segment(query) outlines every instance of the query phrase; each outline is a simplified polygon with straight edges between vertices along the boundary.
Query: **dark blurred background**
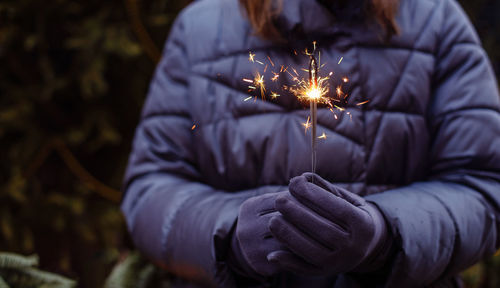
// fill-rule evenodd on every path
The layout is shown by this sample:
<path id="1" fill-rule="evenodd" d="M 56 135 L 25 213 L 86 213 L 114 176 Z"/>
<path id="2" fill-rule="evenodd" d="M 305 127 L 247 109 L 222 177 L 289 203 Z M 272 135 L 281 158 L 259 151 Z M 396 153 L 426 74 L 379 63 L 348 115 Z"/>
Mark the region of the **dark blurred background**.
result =
<path id="1" fill-rule="evenodd" d="M 135 253 L 127 234 L 119 206 L 121 196 L 119 191 L 134 131 L 151 77 L 170 27 L 178 12 L 191 1 L 187 0 L 93 0 L 81 1 L 59 0 L 46 1 L 34 0 L 1 0 L 0 5 L 0 173 L 0 251 L 40 257 L 23 258 L 12 254 L 0 253 L 0 288 L 4 279 L 12 287 L 27 287 L 25 283 L 50 281 L 44 278 L 58 274 L 77 281 L 80 287 L 168 287 L 168 276 L 154 267 Z M 462 0 L 461 2 L 479 33 L 498 76 L 500 72 L 500 0 Z M 468 287 L 500 287 L 500 254 L 472 267 L 463 274 Z M 38 279 L 26 271 L 35 270 L 37 265 L 40 270 L 51 271 Z"/>

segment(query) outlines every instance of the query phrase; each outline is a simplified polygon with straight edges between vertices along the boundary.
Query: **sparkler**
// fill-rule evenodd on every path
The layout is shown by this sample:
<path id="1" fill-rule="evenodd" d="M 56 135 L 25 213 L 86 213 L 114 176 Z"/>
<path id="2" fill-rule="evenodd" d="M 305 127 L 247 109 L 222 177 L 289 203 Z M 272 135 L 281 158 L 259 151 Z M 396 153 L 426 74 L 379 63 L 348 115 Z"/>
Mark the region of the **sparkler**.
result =
<path id="1" fill-rule="evenodd" d="M 320 52 L 316 53 L 316 42 L 313 42 L 313 50 L 311 54 L 307 49 L 305 53 L 309 58 L 309 69 L 299 69 L 308 73 L 308 79 L 302 79 L 295 68 L 284 65 L 275 64 L 268 55 L 267 58 L 268 64 L 261 61 L 256 58 L 256 54 L 249 52 L 249 61 L 264 66 L 264 75 L 270 67 L 272 76 L 269 79 L 273 82 L 277 82 L 283 74 L 287 73 L 295 84 L 291 86 L 282 86 L 283 89 L 292 93 L 297 99 L 305 102 L 309 102 L 310 114 L 306 123 L 302 123 L 306 132 L 311 128 L 311 169 L 314 174 L 316 170 L 317 157 L 316 154 L 317 139 L 326 139 L 327 135 L 323 132 L 321 136 L 317 137 L 317 114 L 318 104 L 326 105 L 333 113 L 335 120 L 339 119 L 335 111 L 344 112 L 348 103 L 350 98 L 350 94 L 343 91 L 341 86 L 351 81 L 346 77 L 340 78 L 341 82 L 334 90 L 332 95 L 328 96 L 330 92 L 329 83 L 330 78 L 334 72 L 330 72 L 327 77 L 320 77 L 319 70 L 326 64 L 321 64 L 321 56 Z M 250 92 L 259 91 L 261 95 L 262 100 L 265 100 L 266 88 L 265 80 L 263 74 L 256 72 L 253 79 L 244 78 L 243 81 L 247 83 Z M 271 90 L 270 95 L 271 99 L 276 99 L 281 95 Z M 367 100 L 355 105 L 360 106 L 370 102 Z M 337 63 L 339 66 L 345 57 L 341 57 Z M 245 102 L 255 97 L 251 96 L 244 99 Z M 352 117 L 351 113 L 347 110 L 346 114 Z M 298 55 L 295 49 L 293 54 Z"/>
<path id="2" fill-rule="evenodd" d="M 315 50 L 310 56 L 309 69 L 309 82 L 310 88 L 306 94 L 309 99 L 310 103 L 310 107 L 311 131 L 311 157 L 312 173 L 315 173 L 316 167 L 317 155 L 316 150 L 316 146 L 317 138 L 316 140 L 317 124 L 317 103 L 318 99 L 322 96 L 321 91 L 318 87 L 318 64 L 314 55 Z M 314 178 L 312 178 L 310 182 L 314 182 Z"/>

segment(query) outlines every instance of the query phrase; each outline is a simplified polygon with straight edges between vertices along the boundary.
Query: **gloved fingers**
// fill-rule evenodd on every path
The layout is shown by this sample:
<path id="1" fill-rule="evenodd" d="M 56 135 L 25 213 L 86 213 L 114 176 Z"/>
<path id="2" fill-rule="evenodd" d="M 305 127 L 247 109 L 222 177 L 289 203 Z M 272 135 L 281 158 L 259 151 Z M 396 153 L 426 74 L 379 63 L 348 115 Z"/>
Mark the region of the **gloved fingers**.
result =
<path id="1" fill-rule="evenodd" d="M 240 208 L 239 215 L 245 217 L 257 215 L 259 216 L 267 214 L 275 211 L 274 206 L 275 199 L 279 193 L 270 193 L 263 195 L 252 197 L 243 202 Z"/>
<path id="2" fill-rule="evenodd" d="M 310 263 L 320 266 L 321 260 L 326 255 L 330 254 L 331 250 L 313 239 L 289 223 L 281 216 L 272 217 L 269 223 L 269 228 L 274 237 L 284 244 L 287 248 Z"/>
<path id="3" fill-rule="evenodd" d="M 353 205 L 358 207 L 363 205 L 365 201 L 364 200 L 362 197 L 343 188 L 338 186 L 335 187 L 335 188 L 337 192 L 341 195 L 341 197 Z"/>
<path id="4" fill-rule="evenodd" d="M 287 249 L 282 243 L 272 236 L 273 235 L 269 232 L 270 236 L 263 239 L 259 239 L 258 241 L 254 238 L 252 242 L 246 242 L 243 240 L 244 245 L 240 242 L 241 251 L 250 267 L 259 274 L 265 276 L 270 276 L 277 273 L 281 270 L 280 266 L 275 263 L 269 262 L 266 257 L 270 252 L 280 250 L 285 250 Z M 238 238 L 237 241 L 241 241 Z"/>
<path id="5" fill-rule="evenodd" d="M 363 198 L 341 187 L 337 186 L 326 180 L 322 178 L 318 175 L 310 172 L 302 173 L 302 176 L 306 177 L 307 181 L 333 193 L 333 194 L 345 199 L 352 204 L 356 206 L 360 206 L 364 203 Z"/>
<path id="6" fill-rule="evenodd" d="M 282 214 L 286 221 L 300 229 L 317 241 L 334 250 L 337 243 L 344 243 L 350 239 L 349 234 L 344 228 L 337 224 L 332 222 L 316 213 L 299 202 L 289 195 L 280 195 L 276 200 L 276 209 Z"/>
<path id="7" fill-rule="evenodd" d="M 330 189 L 332 188 L 332 184 L 315 173 L 310 172 L 306 172 L 301 175 L 301 176 L 305 177 L 307 181 L 308 182 L 316 185 L 340 197 L 341 196 L 337 191 L 336 189 Z"/>
<path id="8" fill-rule="evenodd" d="M 280 250 L 288 250 L 288 249 L 285 244 L 280 241 L 274 237 L 274 236 L 270 231 L 268 232 L 267 232 L 264 238 L 262 238 L 257 245 L 261 247 L 266 247 L 267 252 L 271 251 Z"/>
<path id="9" fill-rule="evenodd" d="M 358 223 L 356 219 L 364 217 L 364 211 L 353 205 L 344 199 L 333 194 L 325 190 L 314 184 L 307 182 L 305 177 L 300 176 L 292 179 L 289 186 L 290 193 L 301 203 L 314 211 L 320 215 L 344 227 L 350 227 L 349 223 L 353 220 Z"/>
<path id="10" fill-rule="evenodd" d="M 320 274 L 322 270 L 321 268 L 307 262 L 303 259 L 297 256 L 291 252 L 282 250 L 277 250 L 279 251 L 274 251 L 268 254 L 267 258 L 270 263 L 275 263 L 284 270 L 290 271 L 298 274 L 311 275 L 315 275 Z"/>
<path id="11" fill-rule="evenodd" d="M 262 259 L 256 260 L 249 260 L 249 264 L 252 269 L 259 274 L 268 277 L 280 272 L 283 268 L 277 263 L 268 261 L 265 255 L 264 256 L 263 254 Z"/>
<path id="12" fill-rule="evenodd" d="M 238 218 L 238 224 L 236 228 L 236 234 L 238 238 L 243 240 L 250 241 L 257 239 L 259 241 L 263 239 L 270 238 L 272 235 L 268 227 L 269 222 L 272 217 L 280 215 L 280 213 L 276 211 L 261 216 L 251 215 L 250 217 L 240 218 L 245 216 L 243 215 Z"/>

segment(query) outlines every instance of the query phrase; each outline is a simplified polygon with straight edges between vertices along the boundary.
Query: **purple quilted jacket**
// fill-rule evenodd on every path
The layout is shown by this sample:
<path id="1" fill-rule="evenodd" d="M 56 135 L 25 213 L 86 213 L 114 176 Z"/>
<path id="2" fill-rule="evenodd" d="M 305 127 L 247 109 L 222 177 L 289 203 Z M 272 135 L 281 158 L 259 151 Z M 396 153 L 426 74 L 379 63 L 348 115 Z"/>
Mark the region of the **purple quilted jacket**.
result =
<path id="1" fill-rule="evenodd" d="M 340 83 L 342 75 L 350 78 L 346 91 L 352 95 L 347 109 L 336 118 L 326 107 L 318 110 L 318 133 L 326 132 L 327 138 L 318 142 L 317 174 L 376 203 L 389 223 L 397 248 L 385 286 L 390 287 L 423 287 L 447 279 L 483 258 L 493 254 L 500 244 L 500 98 L 490 63 L 470 22 L 455 0 L 401 0 L 397 21 L 402 33 L 385 43 L 378 26 L 333 8 L 312 0 L 286 0 L 283 10 L 276 20 L 279 29 L 287 40 L 286 44 L 263 40 L 255 36 L 237 0 L 205 0 L 196 2 L 184 10 L 176 21 L 165 47 L 163 57 L 156 70 L 136 133 L 125 179 L 125 194 L 122 205 L 130 232 L 137 247 L 154 261 L 170 267 L 182 267 L 203 275 L 217 286 L 230 287 L 235 285 L 234 275 L 226 264 L 229 242 L 240 204 L 251 196 L 286 190 L 290 178 L 310 170 L 310 136 L 303 133 L 309 110 L 281 87 L 294 84 L 289 73 L 282 73 L 278 81 L 267 83 L 267 90 L 281 93 L 276 99 L 243 101 L 249 96 L 247 84 L 241 79 L 251 78 L 263 65 L 247 61 L 250 50 L 263 62 L 269 55 L 275 65 L 307 67 L 309 59 L 300 52 L 314 40 L 318 42 L 324 71 L 334 71 L 332 87 Z M 284 279 L 292 279 L 293 275 L 282 275 L 266 285 L 289 286 Z M 350 282 L 332 280 L 328 287 L 358 287 Z M 265 76 L 270 79 L 272 69 L 267 69 Z M 369 100 L 364 106 L 355 104 Z"/>

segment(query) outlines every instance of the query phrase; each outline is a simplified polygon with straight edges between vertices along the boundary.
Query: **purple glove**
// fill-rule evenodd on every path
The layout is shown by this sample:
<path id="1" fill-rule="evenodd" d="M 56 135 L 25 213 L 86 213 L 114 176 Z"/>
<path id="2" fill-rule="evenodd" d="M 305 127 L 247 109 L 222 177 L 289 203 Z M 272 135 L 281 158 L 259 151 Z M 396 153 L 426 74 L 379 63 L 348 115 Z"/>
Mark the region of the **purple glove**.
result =
<path id="1" fill-rule="evenodd" d="M 277 197 L 282 196 L 291 195 L 287 192 L 272 193 L 250 198 L 241 205 L 235 231 L 233 235 L 228 261 L 233 270 L 244 276 L 260 279 L 264 276 L 270 276 L 282 270 L 280 266 L 275 263 L 270 263 L 267 259 L 267 254 L 278 251 L 284 252 L 289 251 L 278 240 L 274 238 L 269 230 L 269 221 L 272 217 L 282 215 L 274 208 Z"/>
<path id="2" fill-rule="evenodd" d="M 277 263 L 285 269 L 298 273 L 333 274 L 352 272 L 371 272 L 381 268 L 385 262 L 392 242 L 382 215 L 376 207 L 359 196 L 328 182 L 315 174 L 306 173 L 291 180 L 289 186 L 290 194 L 281 194 L 277 197 L 275 207 L 282 214 L 274 214 L 270 221 L 269 228 L 274 236 L 293 252 L 281 251 L 272 252 L 267 256 L 270 262 Z M 296 267 L 298 256 L 306 260 L 311 265 Z M 310 182 L 314 174 L 314 184 Z"/>

